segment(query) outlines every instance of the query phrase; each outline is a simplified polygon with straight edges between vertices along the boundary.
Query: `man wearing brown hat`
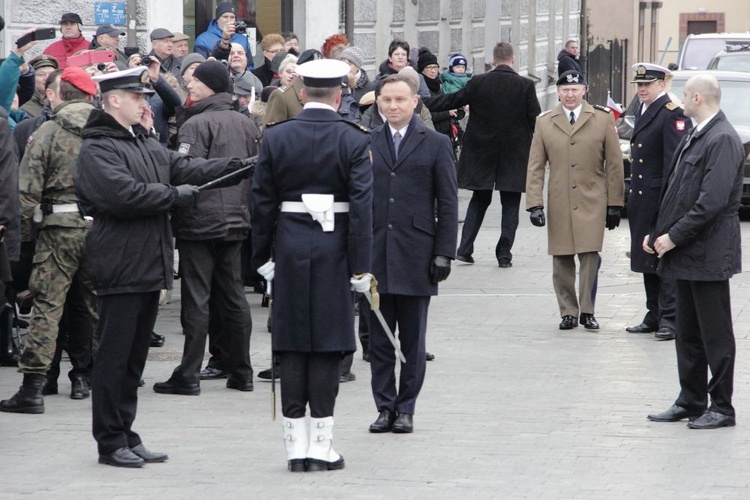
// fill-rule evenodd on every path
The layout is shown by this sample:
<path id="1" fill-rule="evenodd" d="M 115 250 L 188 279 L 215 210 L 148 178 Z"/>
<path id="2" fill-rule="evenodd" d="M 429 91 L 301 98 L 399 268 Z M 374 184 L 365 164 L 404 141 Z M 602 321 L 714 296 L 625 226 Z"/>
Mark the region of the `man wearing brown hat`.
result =
<path id="1" fill-rule="evenodd" d="M 565 330 L 576 328 L 580 324 L 591 331 L 600 329 L 594 313 L 599 267 L 605 227 L 611 230 L 619 225 L 624 189 L 622 156 L 612 116 L 606 107 L 589 105 L 583 98 L 588 89 L 583 74 L 572 69 L 562 74 L 556 83 L 560 104 L 538 117 L 529 155 L 526 188 L 526 207 L 533 225 L 540 227 L 545 225 L 545 199 L 543 195 L 546 167 L 549 163 L 549 182 L 546 208 L 549 214 L 548 239 L 548 253 L 553 256 L 553 283 L 562 319 L 558 329 Z M 578 300 L 575 285 L 576 271 L 575 256 L 580 264 Z"/>
<path id="2" fill-rule="evenodd" d="M 250 310 L 244 294 L 244 285 L 240 274 L 242 245 L 248 234 L 250 226 L 249 197 L 251 184 L 246 180 L 237 185 L 199 193 L 190 206 L 178 208 L 173 214 L 172 222 L 180 254 L 182 306 L 181 318 L 185 341 L 182 360 L 169 379 L 154 385 L 154 392 L 166 394 L 195 395 L 200 393 L 200 368 L 204 356 L 209 317 L 209 300 L 212 306 L 210 314 L 218 314 L 228 346 L 227 388 L 243 391 L 253 391 L 252 370 L 249 353 L 251 326 Z M 258 129 L 250 118 L 234 111 L 232 95 L 227 92 L 230 82 L 226 65 L 216 61 L 206 61 L 196 68 L 188 85 L 191 105 L 183 108 L 180 120 L 185 120 L 178 132 L 179 152 L 198 158 L 215 158 L 232 156 L 247 158 L 257 155 Z"/>
<path id="3" fill-rule="evenodd" d="M 180 32 L 174 32 L 173 43 L 173 55 L 180 58 L 184 58 L 186 56 L 190 53 L 189 44 L 190 37 L 184 33 Z"/>
<path id="4" fill-rule="evenodd" d="M 29 65 L 34 69 L 35 79 L 35 92 L 31 99 L 22 105 L 21 109 L 27 112 L 32 118 L 39 116 L 42 112 L 44 106 L 45 96 L 45 85 L 48 75 L 60 67 L 57 59 L 53 56 L 42 54 L 29 61 Z"/>
<path id="5" fill-rule="evenodd" d="M 89 41 L 82 36 L 81 27 L 83 23 L 80 16 L 75 13 L 65 13 L 61 16 L 60 25 L 62 39 L 51 44 L 44 50 L 43 54 L 54 56 L 58 61 L 59 67 L 63 69 L 67 67 L 67 58 L 78 52 L 89 48 Z"/>
<path id="6" fill-rule="evenodd" d="M 55 100 L 62 103 L 55 110 L 55 118 L 44 123 L 31 137 L 20 168 L 19 184 L 21 206 L 22 240 L 31 242 L 33 222 L 38 225 L 35 253 L 29 287 L 33 296 L 33 313 L 19 365 L 24 374 L 23 385 L 11 399 L 0 402 L 0 411 L 19 413 L 44 413 L 42 387 L 55 353 L 58 327 L 67 293 L 75 276 L 78 282 L 87 308 L 94 324 L 97 319 L 95 294 L 86 266 L 85 238 L 91 222 L 83 218 L 78 206 L 73 179 L 82 142 L 81 131 L 93 109 L 92 100 L 97 91 L 96 85 L 85 71 L 74 66 L 62 71 L 56 91 L 59 97 Z M 71 399 L 83 399 L 89 397 L 88 382 L 91 351 L 91 337 L 80 343 L 89 350 L 82 356 L 71 357 L 75 368 L 70 373 L 72 385 Z"/>

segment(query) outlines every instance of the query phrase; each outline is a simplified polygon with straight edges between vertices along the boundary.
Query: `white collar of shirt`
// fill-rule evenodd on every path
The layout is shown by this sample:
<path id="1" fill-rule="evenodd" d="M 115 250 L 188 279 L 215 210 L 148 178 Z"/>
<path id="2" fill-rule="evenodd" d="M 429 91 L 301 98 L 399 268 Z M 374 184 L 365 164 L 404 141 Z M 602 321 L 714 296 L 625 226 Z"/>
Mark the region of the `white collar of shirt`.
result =
<path id="1" fill-rule="evenodd" d="M 318 102 L 308 102 L 304 105 L 303 109 L 326 109 L 336 112 L 338 111 L 331 106 L 327 104 Z"/>
<path id="2" fill-rule="evenodd" d="M 407 130 L 409 126 L 408 124 L 402 128 L 398 130 L 394 129 L 390 124 L 388 124 L 391 134 L 392 138 L 398 131 L 401 135 L 402 140 L 405 137 Z"/>
<path id="3" fill-rule="evenodd" d="M 129 131 L 133 137 L 136 137 L 136 135 L 132 126 L 130 126 L 128 130 L 129 130 Z"/>
<path id="4" fill-rule="evenodd" d="M 650 104 L 642 103 L 641 115 L 642 114 L 644 114 L 649 105 Z M 651 102 L 653 103 L 667 93 L 664 91 L 663 91 Z"/>
<path id="5" fill-rule="evenodd" d="M 696 129 L 695 132 L 697 132 L 704 128 L 718 113 L 715 113 L 701 122 L 701 123 L 696 125 Z"/>
<path id="6" fill-rule="evenodd" d="M 565 117 L 569 122 L 571 110 L 574 114 L 576 123 L 578 120 L 583 107 L 582 103 L 581 105 L 580 105 L 576 108 L 572 110 L 567 109 L 563 105 L 563 108 L 565 112 Z"/>

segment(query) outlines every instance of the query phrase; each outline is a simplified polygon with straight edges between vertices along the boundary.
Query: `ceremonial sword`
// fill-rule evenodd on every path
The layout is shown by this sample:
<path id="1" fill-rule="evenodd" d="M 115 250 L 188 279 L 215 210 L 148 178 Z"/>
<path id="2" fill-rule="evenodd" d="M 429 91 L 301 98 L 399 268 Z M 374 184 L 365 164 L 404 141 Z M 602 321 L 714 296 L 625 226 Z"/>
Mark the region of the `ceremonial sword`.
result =
<path id="1" fill-rule="evenodd" d="M 379 308 L 373 307 L 373 301 L 370 289 L 362 293 L 364 294 L 371 306 L 371 310 L 375 315 L 390 341 L 394 347 L 395 352 L 402 363 L 406 364 L 406 359 L 401 350 L 400 349 L 400 345 L 398 341 L 388 325 Z"/>

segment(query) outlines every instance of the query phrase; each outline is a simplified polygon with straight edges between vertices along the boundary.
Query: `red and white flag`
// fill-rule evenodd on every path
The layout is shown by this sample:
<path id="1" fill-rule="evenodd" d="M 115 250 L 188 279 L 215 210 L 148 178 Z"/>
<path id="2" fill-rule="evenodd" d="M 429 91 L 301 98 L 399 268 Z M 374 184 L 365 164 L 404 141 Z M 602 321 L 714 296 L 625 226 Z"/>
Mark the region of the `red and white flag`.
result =
<path id="1" fill-rule="evenodd" d="M 606 102 L 606 107 L 610 109 L 614 116 L 614 120 L 617 121 L 623 112 L 622 108 L 612 99 L 610 94 L 608 92 L 607 104 Z"/>

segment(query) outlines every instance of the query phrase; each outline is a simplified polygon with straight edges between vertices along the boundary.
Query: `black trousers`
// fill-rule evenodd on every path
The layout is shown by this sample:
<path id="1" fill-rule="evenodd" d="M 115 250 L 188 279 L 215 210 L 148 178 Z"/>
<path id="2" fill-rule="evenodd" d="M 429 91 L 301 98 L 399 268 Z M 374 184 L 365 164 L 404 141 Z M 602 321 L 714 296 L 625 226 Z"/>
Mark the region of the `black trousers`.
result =
<path id="1" fill-rule="evenodd" d="M 499 262 L 510 262 L 512 258 L 511 250 L 514 243 L 516 232 L 519 222 L 519 214 L 521 193 L 506 191 L 500 191 L 500 196 L 502 208 L 501 229 L 501 234 L 495 249 L 496 257 Z M 462 231 L 461 240 L 457 253 L 464 256 L 472 256 L 474 249 L 474 243 L 483 222 L 487 209 L 491 203 L 493 190 L 475 190 L 469 203 Z"/>
<path id="2" fill-rule="evenodd" d="M 276 353 L 280 360 L 282 414 L 286 418 L 300 418 L 306 416 L 306 407 L 309 403 L 311 418 L 323 418 L 333 416 L 335 403 L 339 388 L 339 367 L 341 359 L 341 353 L 315 353 L 283 351 Z"/>
<path id="3" fill-rule="evenodd" d="M 735 416 L 735 411 L 731 402 L 733 391 L 733 380 L 736 349 L 732 321 L 729 286 L 728 280 L 720 281 L 692 281 L 678 280 L 676 300 L 676 345 L 678 369 L 681 391 L 675 404 L 691 410 L 701 410 L 706 408 L 709 393 L 711 397 L 710 409 L 729 416 Z M 711 372 L 711 380 L 707 380 L 709 367 Z"/>
<path id="4" fill-rule="evenodd" d="M 394 348 L 376 317 L 371 313 L 370 351 L 371 385 L 374 399 L 378 411 L 387 410 L 413 415 L 417 398 L 424 382 L 426 367 L 426 349 L 425 344 L 428 310 L 431 296 L 410 296 L 387 294 L 382 294 L 380 298 L 380 310 L 392 332 L 398 336 L 406 363 L 401 365 L 398 389 L 397 390 L 395 377 L 396 359 L 394 355 Z"/>
<path id="5" fill-rule="evenodd" d="M 644 273 L 644 285 L 646 293 L 646 305 L 648 311 L 643 320 L 643 323 L 652 327 L 676 329 L 675 308 L 675 296 L 676 292 L 674 280 L 661 278 L 655 273 Z"/>
<path id="6" fill-rule="evenodd" d="M 99 454 L 107 454 L 123 447 L 133 447 L 142 443 L 139 435 L 132 430 L 137 408 L 137 392 L 147 358 L 151 336 L 158 311 L 159 291 L 150 292 L 99 296 L 98 305 L 100 320 L 98 329 L 99 344 L 95 359 L 92 381 L 93 436 L 97 442 Z"/>
<path id="7" fill-rule="evenodd" d="M 355 293 L 355 299 L 359 306 L 358 335 L 363 352 L 364 353 L 369 353 L 369 340 L 370 334 L 369 323 L 369 319 L 371 312 L 369 303 L 364 295 L 360 293 Z M 354 353 L 352 353 L 344 357 L 341 362 L 341 374 L 346 373 L 350 371 L 352 366 Z"/>
<path id="8" fill-rule="evenodd" d="M 211 357 L 206 366 L 224 371 L 229 371 L 229 341 L 227 336 L 224 332 L 221 320 L 220 306 L 217 298 L 220 294 L 214 291 L 215 284 L 212 282 L 211 295 L 209 299 L 208 346 Z"/>
<path id="9" fill-rule="evenodd" d="M 50 367 L 46 375 L 48 380 L 56 382 L 60 373 L 60 364 L 63 350 L 68 352 L 72 368 L 68 375 L 71 381 L 78 376 L 89 377 L 91 373 L 93 340 L 93 328 L 90 315 L 83 299 L 77 277 L 74 277 L 67 294 L 62 317 L 60 321 L 55 353 Z"/>
<path id="10" fill-rule="evenodd" d="M 209 325 L 209 297 L 214 294 L 215 313 L 228 344 L 228 370 L 232 376 L 241 380 L 250 380 L 252 376 L 249 351 L 252 324 L 249 306 L 245 298 L 244 287 L 240 273 L 242 241 L 205 240 L 201 241 L 179 240 L 182 278 L 181 287 L 181 317 L 185 341 L 181 363 L 173 372 L 171 379 L 183 383 L 199 383 L 199 375 L 206 348 L 206 338 Z"/>

